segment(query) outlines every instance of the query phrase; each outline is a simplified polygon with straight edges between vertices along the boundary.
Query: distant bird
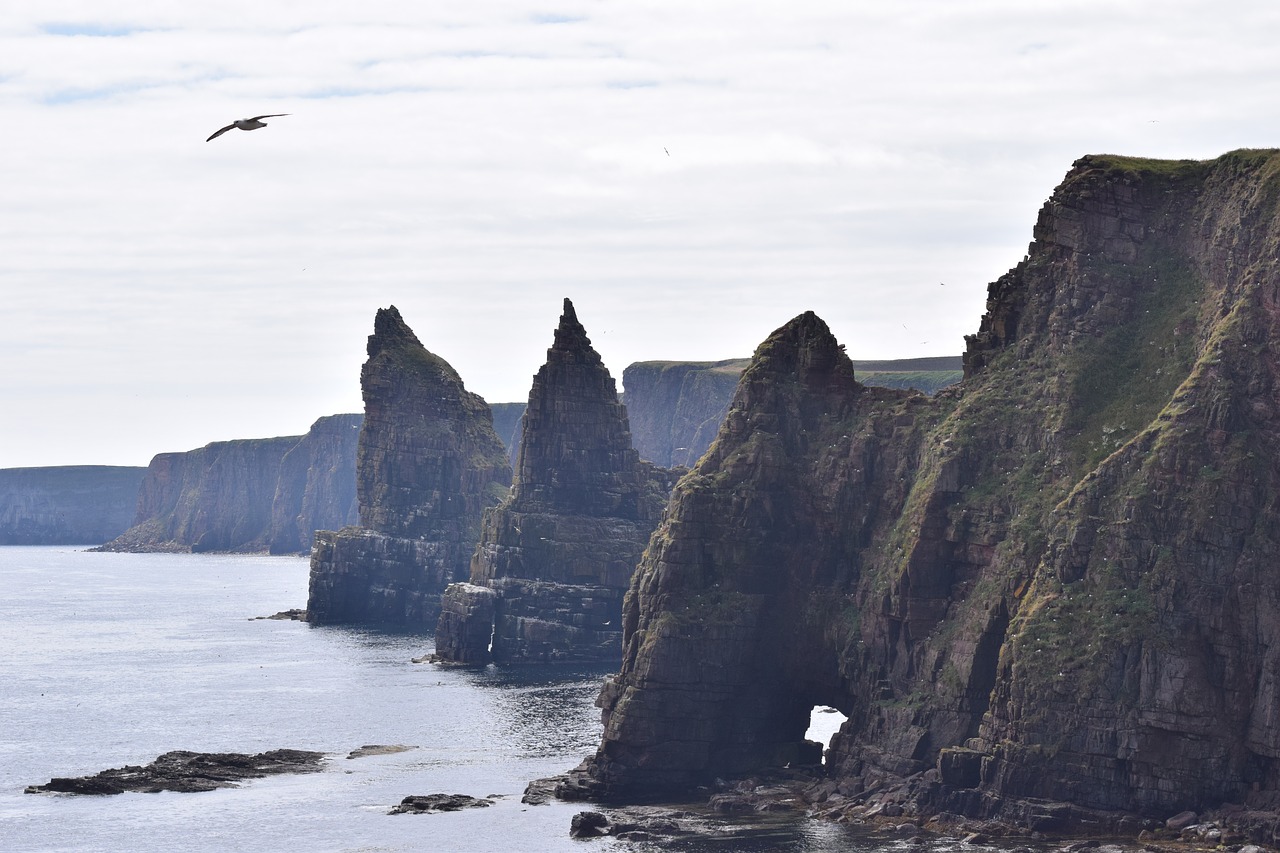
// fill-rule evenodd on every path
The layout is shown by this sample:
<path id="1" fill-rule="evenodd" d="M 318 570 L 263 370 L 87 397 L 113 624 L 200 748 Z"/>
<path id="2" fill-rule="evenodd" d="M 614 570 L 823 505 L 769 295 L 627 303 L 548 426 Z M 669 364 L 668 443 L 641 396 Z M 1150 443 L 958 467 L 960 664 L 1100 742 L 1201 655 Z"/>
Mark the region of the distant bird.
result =
<path id="1" fill-rule="evenodd" d="M 229 130 L 236 128 L 247 131 L 261 128 L 267 126 L 261 119 L 272 117 L 278 117 L 290 115 L 291 114 L 269 114 L 247 118 L 239 119 L 213 133 L 206 141 L 211 141 Z"/>
<path id="2" fill-rule="evenodd" d="M 670 154 L 666 147 L 664 147 L 664 151 L 667 155 L 669 158 Z"/>

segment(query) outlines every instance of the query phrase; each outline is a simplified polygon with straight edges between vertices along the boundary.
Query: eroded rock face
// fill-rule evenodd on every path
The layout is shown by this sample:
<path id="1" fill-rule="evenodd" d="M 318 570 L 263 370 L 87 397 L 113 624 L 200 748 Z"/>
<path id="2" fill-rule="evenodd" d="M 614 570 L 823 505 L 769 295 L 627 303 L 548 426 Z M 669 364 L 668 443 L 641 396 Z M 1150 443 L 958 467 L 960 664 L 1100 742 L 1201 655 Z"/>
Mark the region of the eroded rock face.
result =
<path id="1" fill-rule="evenodd" d="M 614 383 L 567 300 L 545 364 L 535 377 L 523 423 L 516 478 L 509 500 L 485 514 L 481 538 L 471 563 L 470 584 L 457 584 L 446 593 L 442 618 L 437 628 L 437 654 L 444 660 L 482 664 L 491 658 L 503 661 L 590 660 L 617 658 L 621 652 L 621 601 L 639 557 L 661 513 L 674 479 L 672 473 L 642 462 L 631 445 L 626 409 L 618 400 Z"/>
<path id="2" fill-rule="evenodd" d="M 625 395 L 635 447 L 642 458 L 662 466 L 694 466 L 715 439 L 749 359 L 731 359 L 714 362 L 655 361 L 632 363 L 623 372 Z M 913 389 L 932 394 L 959 381 L 962 374 L 960 356 L 853 362 L 857 378 L 864 384 L 882 387 Z"/>
<path id="3" fill-rule="evenodd" d="M 827 769 L 845 797 L 898 784 L 906 814 L 940 811 L 1061 823 L 1084 809 L 1138 812 L 1162 817 L 1222 801 L 1274 808 L 1280 800 L 1280 568 L 1280 358 L 1274 351 L 1280 324 L 1280 153 L 1243 151 L 1208 162 L 1164 162 L 1092 156 L 1078 161 L 1041 213 L 1027 260 L 990 286 L 987 312 L 967 347 L 965 382 L 932 398 L 862 386 L 825 324 L 808 313 L 780 328 L 756 351 L 713 448 L 680 484 L 636 574 L 624 606 L 625 648 L 621 672 L 601 693 L 606 728 L 601 747 L 559 792 L 567 797 L 664 793 L 814 757 L 803 736 L 812 706 L 831 705 L 850 717 L 827 753 Z M 1046 818 L 1044 801 L 1063 805 Z"/>
<path id="4" fill-rule="evenodd" d="M 216 442 L 192 451 L 159 454 L 153 458 L 137 490 L 135 515 L 131 527 L 99 548 L 105 551 L 154 552 L 248 552 L 297 553 L 310 551 L 314 529 L 354 523 L 355 441 L 360 415 L 337 415 L 318 419 L 306 435 Z"/>
<path id="5" fill-rule="evenodd" d="M 482 511 L 507 496 L 511 473 L 504 447 L 494 432 L 488 408 L 481 398 L 465 390 L 461 379 L 447 362 L 426 350 L 393 306 L 378 311 L 361 379 L 366 412 L 358 443 L 357 475 L 360 527 L 318 532 L 312 556 L 308 611 L 310 621 L 321 623 L 362 622 L 414 626 L 433 626 L 440 613 L 440 595 L 449 583 L 464 577 L 477 539 Z"/>
<path id="6" fill-rule="evenodd" d="M 136 507 L 139 486 L 146 472 L 146 468 L 119 466 L 58 466 L 27 468 L 0 469 L 0 545 L 101 544 L 123 533 L 131 524 Z"/>
<path id="7" fill-rule="evenodd" d="M 272 533 L 269 540 L 269 551 L 274 554 L 310 552 L 315 531 L 356 524 L 358 517 L 355 479 L 358 438 L 363 419 L 360 414 L 343 414 L 318 419 L 301 441 L 282 457 L 272 509 Z"/>

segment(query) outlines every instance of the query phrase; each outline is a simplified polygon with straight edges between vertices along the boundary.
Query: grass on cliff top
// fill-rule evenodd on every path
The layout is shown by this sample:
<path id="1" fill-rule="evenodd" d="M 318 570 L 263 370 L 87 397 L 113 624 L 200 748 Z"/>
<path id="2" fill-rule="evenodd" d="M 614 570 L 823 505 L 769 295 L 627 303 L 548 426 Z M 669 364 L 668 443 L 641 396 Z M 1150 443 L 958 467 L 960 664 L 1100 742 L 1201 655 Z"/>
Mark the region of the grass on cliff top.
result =
<path id="1" fill-rule="evenodd" d="M 1117 325 L 1101 337 L 1083 343 L 1069 359 L 1073 377 L 1071 403 L 1065 426 L 1074 435 L 1068 443 L 1076 470 L 1083 475 L 1152 422 L 1191 370 L 1196 356 L 1197 319 L 1202 285 L 1197 275 L 1186 264 L 1164 256 L 1150 263 L 1116 267 L 1114 271 L 1099 269 L 1094 274 L 1116 273 L 1120 281 L 1134 268 L 1148 267 L 1157 284 L 1135 295 L 1134 321 Z"/>
<path id="2" fill-rule="evenodd" d="M 855 370 L 856 379 L 863 384 L 891 388 L 911 388 L 929 395 L 958 382 L 963 378 L 963 370 L 881 371 L 865 371 Z"/>

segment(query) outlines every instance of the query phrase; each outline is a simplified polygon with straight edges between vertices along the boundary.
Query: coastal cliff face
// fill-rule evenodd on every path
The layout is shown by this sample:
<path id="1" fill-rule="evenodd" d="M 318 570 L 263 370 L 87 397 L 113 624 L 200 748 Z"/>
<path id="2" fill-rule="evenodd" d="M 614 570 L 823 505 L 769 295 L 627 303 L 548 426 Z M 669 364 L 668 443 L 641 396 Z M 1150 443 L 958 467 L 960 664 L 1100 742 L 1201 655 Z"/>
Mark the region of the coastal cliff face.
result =
<path id="1" fill-rule="evenodd" d="M 632 447 L 626 408 L 619 402 L 614 382 L 589 340 L 568 298 L 544 366 L 535 375 L 523 423 L 515 482 L 509 499 L 485 513 L 480 542 L 471 561 L 470 583 L 453 585 L 446 593 L 436 634 L 437 655 L 446 660 L 469 663 L 527 661 L 617 659 L 621 654 L 621 604 L 632 574 L 674 484 L 674 474 L 641 461 Z"/>
<path id="2" fill-rule="evenodd" d="M 149 552 L 245 552 L 300 553 L 310 549 L 313 529 L 341 525 L 354 520 L 354 439 L 359 423 L 359 415 L 339 415 L 319 419 L 306 435 L 216 442 L 193 451 L 158 454 L 151 462 L 136 492 L 133 525 L 99 549 L 106 551 Z"/>
<path id="3" fill-rule="evenodd" d="M 309 553 L 315 531 L 356 524 L 358 517 L 358 505 L 355 480 L 358 439 L 364 416 L 358 414 L 341 414 L 318 419 L 304 437 L 282 457 L 272 506 L 269 551 L 273 554 Z"/>
<path id="4" fill-rule="evenodd" d="M 624 664 L 600 695 L 606 730 L 598 752 L 559 789 L 563 797 L 662 794 L 813 758 L 818 747 L 802 740 L 813 706 L 833 705 L 849 717 L 826 753 L 826 807 L 835 816 L 889 801 L 911 815 L 942 811 L 1015 820 L 1042 830 L 1121 811 L 1157 817 L 1227 803 L 1266 810 L 1280 806 L 1280 381 L 1280 153 L 1240 151 L 1206 163 L 1088 157 L 1078 161 L 1040 213 L 1027 259 L 990 286 L 987 313 L 966 347 L 964 383 L 931 397 L 864 386 L 821 319 L 806 313 L 779 329 L 756 351 L 713 448 L 680 484 L 626 594 Z"/>
<path id="5" fill-rule="evenodd" d="M 146 472 L 146 468 L 121 466 L 59 466 L 0 470 L 0 545 L 35 545 L 100 544 L 121 534 L 133 520 L 139 486 Z"/>
<path id="6" fill-rule="evenodd" d="M 635 447 L 642 458 L 660 466 L 694 466 L 711 445 L 725 417 L 748 359 L 732 359 L 714 362 L 661 361 L 633 363 L 623 371 L 624 399 L 629 411 Z M 932 394 L 959 381 L 962 375 L 961 356 L 897 360 L 852 362 L 860 382 L 879 387 L 913 389 Z"/>
<path id="7" fill-rule="evenodd" d="M 300 441 L 300 436 L 286 437 L 215 442 L 193 451 L 159 454 L 153 458 L 137 494 L 137 509 L 132 527 L 100 548 L 105 551 L 158 552 L 265 551 L 280 465 L 285 453 Z"/>
<path id="8" fill-rule="evenodd" d="M 465 390 L 461 379 L 448 363 L 425 349 L 394 306 L 378 310 L 361 376 L 366 415 L 359 435 L 356 471 L 360 526 L 336 531 L 317 531 L 311 566 L 308 619 L 320 623 L 367 622 L 414 626 L 433 625 L 439 613 L 439 597 L 448 583 L 465 578 L 470 556 L 478 539 L 482 512 L 508 495 L 511 473 L 505 449 L 493 430 L 489 409 L 481 398 Z"/>

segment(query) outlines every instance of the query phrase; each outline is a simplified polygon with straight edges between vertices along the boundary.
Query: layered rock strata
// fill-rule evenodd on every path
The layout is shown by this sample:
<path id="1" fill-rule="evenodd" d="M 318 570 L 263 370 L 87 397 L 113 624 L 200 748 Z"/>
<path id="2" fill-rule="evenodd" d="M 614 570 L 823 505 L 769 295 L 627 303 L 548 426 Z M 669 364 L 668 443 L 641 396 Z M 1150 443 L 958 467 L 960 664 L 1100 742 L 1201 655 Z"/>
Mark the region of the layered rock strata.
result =
<path id="1" fill-rule="evenodd" d="M 357 444 L 363 416 L 359 414 L 341 414 L 318 419 L 303 438 L 282 457 L 271 513 L 271 533 L 268 539 L 269 551 L 274 554 L 310 552 L 315 531 L 353 525 L 359 520 L 355 481 Z"/>
<path id="2" fill-rule="evenodd" d="M 632 447 L 626 408 L 618 400 L 614 381 L 590 342 L 568 298 L 544 366 L 535 375 L 524 417 L 516 477 L 510 498 L 485 514 L 480 543 L 471 561 L 470 584 L 455 584 L 446 592 L 437 633 L 437 655 L 442 659 L 468 663 L 525 661 L 617 659 L 621 653 L 621 602 L 635 567 L 673 486 L 674 474 L 641 461 Z"/>
<path id="3" fill-rule="evenodd" d="M 121 466 L 58 466 L 0 470 L 0 545 L 37 545 L 100 544 L 118 536 L 129 527 L 134 516 L 139 486 L 146 472 L 146 468 Z"/>
<path id="4" fill-rule="evenodd" d="M 192 451 L 159 454 L 153 458 L 136 492 L 136 508 L 130 528 L 102 546 L 100 550 L 138 552 L 247 552 L 299 553 L 310 551 L 313 531 L 321 527 L 336 527 L 355 522 L 355 445 L 360 415 L 337 415 L 318 419 L 306 435 L 216 442 Z"/>
<path id="5" fill-rule="evenodd" d="M 629 797 L 674 791 L 816 758 L 804 735 L 814 705 L 833 705 L 849 717 L 825 754 L 831 812 L 878 802 L 908 815 L 942 811 L 1007 819 L 1038 829 L 1064 828 L 1072 820 L 1131 812 L 1157 818 L 1224 803 L 1256 810 L 1280 806 L 1280 403 L 1280 152 L 1240 151 L 1206 163 L 1091 156 L 1078 161 L 1040 213 L 1027 259 L 990 286 L 986 313 L 965 354 L 966 380 L 932 398 L 866 387 L 821 320 L 805 313 L 777 331 L 756 351 L 713 448 L 679 486 L 633 580 L 624 608 L 625 648 L 621 671 L 601 692 L 605 729 L 599 751 L 559 788 L 563 796 Z"/>
<path id="6" fill-rule="evenodd" d="M 359 435 L 356 470 L 360 525 L 336 531 L 318 531 L 312 556 L 308 608 L 309 620 L 320 623 L 378 623 L 416 627 L 433 626 L 440 612 L 439 598 L 447 584 L 465 578 L 484 509 L 503 499 L 509 491 L 511 471 L 503 444 L 494 433 L 489 408 L 480 397 L 466 390 L 460 377 L 446 361 L 425 349 L 394 306 L 378 310 L 361 376 L 366 415 Z"/>

